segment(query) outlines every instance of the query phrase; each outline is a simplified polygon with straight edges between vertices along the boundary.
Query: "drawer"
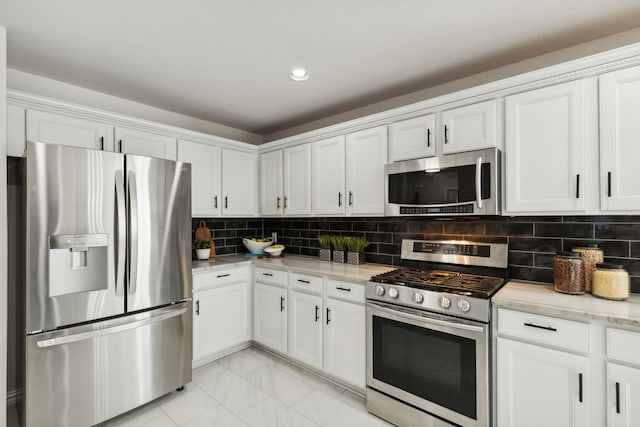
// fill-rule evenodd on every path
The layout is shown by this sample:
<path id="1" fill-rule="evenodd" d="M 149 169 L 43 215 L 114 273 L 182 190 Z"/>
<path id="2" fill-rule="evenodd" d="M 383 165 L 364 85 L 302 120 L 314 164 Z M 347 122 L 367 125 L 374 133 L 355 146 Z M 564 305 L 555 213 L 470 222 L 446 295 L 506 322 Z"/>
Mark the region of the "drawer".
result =
<path id="1" fill-rule="evenodd" d="M 289 283 L 293 289 L 316 294 L 322 295 L 323 289 L 323 277 L 314 276 L 300 273 L 290 273 L 289 278 Z"/>
<path id="2" fill-rule="evenodd" d="M 618 360 L 636 364 L 640 364 L 640 332 L 631 331 L 613 328 L 607 328 L 606 332 L 607 350 L 607 356 Z"/>
<path id="3" fill-rule="evenodd" d="M 589 324 L 580 322 L 540 315 L 506 309 L 498 309 L 498 333 L 505 334 L 540 343 L 550 345 L 581 352 L 589 352 Z"/>
<path id="4" fill-rule="evenodd" d="M 288 275 L 287 271 L 272 269 L 268 268 L 256 267 L 254 271 L 255 271 L 255 281 L 271 284 L 283 287 L 287 287 L 288 280 L 287 282 Z"/>
<path id="5" fill-rule="evenodd" d="M 365 284 L 357 284 L 346 282 L 331 279 L 327 279 L 327 296 L 331 298 L 340 299 L 361 304 L 365 303 Z"/>
<path id="6" fill-rule="evenodd" d="M 193 291 L 224 285 L 229 283 L 249 280 L 249 267 L 243 267 L 241 268 L 222 269 L 193 274 Z"/>

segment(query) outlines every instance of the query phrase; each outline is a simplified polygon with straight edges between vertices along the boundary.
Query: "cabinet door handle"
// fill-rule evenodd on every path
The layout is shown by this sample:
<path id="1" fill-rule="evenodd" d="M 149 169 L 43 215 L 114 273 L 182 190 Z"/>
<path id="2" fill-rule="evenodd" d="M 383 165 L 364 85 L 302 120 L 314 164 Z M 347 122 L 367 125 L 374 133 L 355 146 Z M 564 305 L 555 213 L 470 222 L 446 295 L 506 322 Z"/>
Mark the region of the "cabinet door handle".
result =
<path id="1" fill-rule="evenodd" d="M 297 281 L 301 283 L 308 284 L 311 282 L 308 280 L 298 279 Z"/>
<path id="2" fill-rule="evenodd" d="M 448 142 L 448 128 L 446 124 L 444 127 L 444 143 L 447 144 Z"/>
<path id="3" fill-rule="evenodd" d="M 353 194 L 350 190 L 349 192 L 349 197 L 348 202 L 349 206 L 352 206 L 353 204 Z"/>
<path id="4" fill-rule="evenodd" d="M 288 206 L 288 197 L 286 196 L 284 196 L 284 206 L 282 206 L 286 209 Z"/>
<path id="5" fill-rule="evenodd" d="M 580 197 L 580 174 L 577 174 L 576 179 L 576 198 L 579 199 Z"/>
<path id="6" fill-rule="evenodd" d="M 214 208 L 217 209 L 218 207 L 218 197 L 216 194 L 214 197 Z"/>
<path id="7" fill-rule="evenodd" d="M 608 182 L 607 183 L 607 189 L 608 197 L 611 197 L 612 193 L 612 182 L 611 177 L 612 179 L 612 173 L 610 172 L 608 172 L 607 177 Z"/>
<path id="8" fill-rule="evenodd" d="M 532 323 L 526 322 L 528 323 L 524 323 L 524 326 L 536 328 L 551 331 L 556 332 L 557 330 L 557 329 L 552 327 L 546 326 L 537 325 Z"/>
<path id="9" fill-rule="evenodd" d="M 284 297 L 281 297 L 280 302 L 280 310 L 281 312 L 284 311 L 285 308 L 284 305 L 285 300 Z"/>
<path id="10" fill-rule="evenodd" d="M 228 207 L 228 196 L 225 196 L 224 199 L 224 208 L 227 209 Z"/>
<path id="11" fill-rule="evenodd" d="M 104 138 L 102 135 L 100 138 L 100 150 L 104 151 Z"/>
<path id="12" fill-rule="evenodd" d="M 326 322 L 327 326 L 329 324 L 331 320 L 330 317 L 330 313 L 331 311 L 327 306 L 326 311 Z"/>
<path id="13" fill-rule="evenodd" d="M 272 277 L 273 275 L 273 273 L 269 273 L 263 272 L 265 273 L 261 273 L 265 276 Z"/>
<path id="14" fill-rule="evenodd" d="M 318 322 L 319 318 L 319 307 L 317 304 L 315 307 L 315 321 Z"/>
<path id="15" fill-rule="evenodd" d="M 351 292 L 351 289 L 349 288 L 341 287 L 339 286 L 335 288 L 338 290 L 344 291 L 348 292 Z"/>
<path id="16" fill-rule="evenodd" d="M 621 413 L 620 406 L 620 383 L 618 382 L 615 383 L 616 404 L 616 413 L 620 414 Z"/>
<path id="17" fill-rule="evenodd" d="M 429 148 L 431 144 L 431 140 L 430 142 L 431 136 L 431 131 L 429 127 L 427 130 L 427 148 Z"/>
<path id="18" fill-rule="evenodd" d="M 579 402 L 582 403 L 583 401 L 583 374 L 581 373 L 579 373 Z"/>
<path id="19" fill-rule="evenodd" d="M 122 153 L 122 142 L 123 142 L 121 138 L 118 142 L 118 152 L 121 153 Z"/>
<path id="20" fill-rule="evenodd" d="M 278 195 L 277 200 L 277 209 L 280 209 L 281 203 L 281 199 Z"/>
<path id="21" fill-rule="evenodd" d="M 340 191 L 338 194 L 338 206 L 341 207 L 342 205 L 342 194 Z"/>
<path id="22" fill-rule="evenodd" d="M 196 302 L 196 315 L 198 315 L 199 317 L 200 311 L 200 302 L 198 299 Z"/>
<path id="23" fill-rule="evenodd" d="M 228 273 L 226 274 L 217 275 L 217 278 L 229 277 L 231 275 Z"/>

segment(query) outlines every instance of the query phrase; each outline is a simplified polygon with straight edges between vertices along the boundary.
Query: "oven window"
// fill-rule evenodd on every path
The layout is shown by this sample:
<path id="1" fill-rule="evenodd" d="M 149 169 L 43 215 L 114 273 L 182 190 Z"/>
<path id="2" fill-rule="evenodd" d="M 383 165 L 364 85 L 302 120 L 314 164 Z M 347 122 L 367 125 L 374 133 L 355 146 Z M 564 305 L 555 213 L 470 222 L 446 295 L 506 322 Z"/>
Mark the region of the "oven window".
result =
<path id="1" fill-rule="evenodd" d="M 476 200 L 475 189 L 475 164 L 444 169 L 438 172 L 426 172 L 422 171 L 408 172 L 388 175 L 388 191 L 389 203 L 409 205 L 433 205 L 471 202 Z M 490 189 L 490 163 L 483 163 L 481 174 L 481 190 L 482 200 L 491 198 Z"/>
<path id="2" fill-rule="evenodd" d="M 476 344 L 474 340 L 436 331 L 380 317 L 374 315 L 372 319 L 373 325 L 373 377 L 378 380 L 476 420 Z"/>

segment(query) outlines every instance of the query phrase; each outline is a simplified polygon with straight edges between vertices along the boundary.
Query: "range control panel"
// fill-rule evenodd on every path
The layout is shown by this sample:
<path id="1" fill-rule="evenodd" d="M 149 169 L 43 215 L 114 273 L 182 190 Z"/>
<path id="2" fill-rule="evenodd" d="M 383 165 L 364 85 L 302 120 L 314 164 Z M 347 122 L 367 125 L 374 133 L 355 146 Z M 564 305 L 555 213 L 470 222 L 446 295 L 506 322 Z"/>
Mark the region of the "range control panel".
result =
<path id="1" fill-rule="evenodd" d="M 500 268 L 507 268 L 507 257 L 508 253 L 506 239 L 504 243 L 492 243 L 462 240 L 424 240 L 402 239 L 401 258 L 412 260 L 454 264 L 463 265 L 470 265 Z"/>
<path id="2" fill-rule="evenodd" d="M 443 254 L 460 255 L 480 257 L 490 257 L 491 253 L 491 247 L 488 245 L 472 244 L 452 243 L 430 242 L 426 242 L 414 241 L 413 246 L 413 252 L 416 253 Z"/>

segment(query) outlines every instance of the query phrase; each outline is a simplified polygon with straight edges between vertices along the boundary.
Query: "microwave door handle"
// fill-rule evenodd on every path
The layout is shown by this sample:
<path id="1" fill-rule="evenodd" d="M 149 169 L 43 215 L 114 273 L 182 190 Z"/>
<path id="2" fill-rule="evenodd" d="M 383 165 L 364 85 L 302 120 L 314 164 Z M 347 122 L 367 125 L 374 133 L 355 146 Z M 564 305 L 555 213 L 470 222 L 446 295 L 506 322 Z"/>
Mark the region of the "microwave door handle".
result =
<path id="1" fill-rule="evenodd" d="M 116 240 L 116 259 L 115 264 L 116 270 L 115 275 L 116 279 L 115 286 L 116 296 L 122 296 L 124 287 L 125 273 L 126 245 L 127 238 L 126 233 L 126 222 L 125 191 L 123 174 L 122 170 L 116 172 L 115 180 L 116 204 L 116 231 L 117 235 Z"/>
<path id="2" fill-rule="evenodd" d="M 483 203 L 481 191 L 482 187 L 482 164 L 483 160 L 482 157 L 478 157 L 476 164 L 476 178 L 475 176 L 476 201 L 478 209 L 483 209 Z"/>
<path id="3" fill-rule="evenodd" d="M 138 239 L 137 235 L 138 231 L 138 205 L 136 181 L 136 174 L 131 170 L 128 177 L 129 193 L 129 259 L 129 294 L 134 294 L 136 291 L 136 286 L 138 254 Z"/>

